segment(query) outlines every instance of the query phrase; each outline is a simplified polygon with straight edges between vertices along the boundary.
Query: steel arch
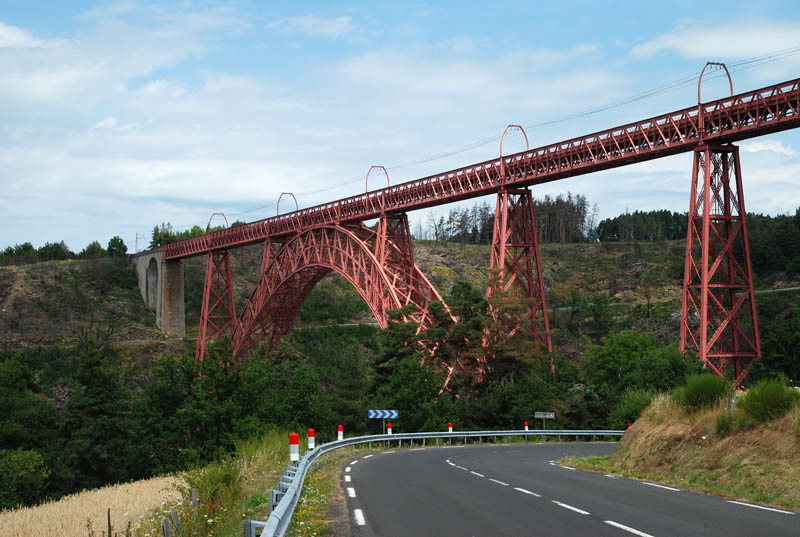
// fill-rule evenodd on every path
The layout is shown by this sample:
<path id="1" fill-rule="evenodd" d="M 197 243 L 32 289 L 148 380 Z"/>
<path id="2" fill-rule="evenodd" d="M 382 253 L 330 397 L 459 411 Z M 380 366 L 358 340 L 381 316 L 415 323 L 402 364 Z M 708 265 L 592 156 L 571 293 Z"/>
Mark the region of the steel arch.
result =
<path id="1" fill-rule="evenodd" d="M 266 338 L 270 350 L 274 349 L 282 336 L 289 330 L 300 307 L 310 291 L 319 280 L 331 271 L 337 272 L 353 285 L 364 299 L 382 329 L 388 326 L 388 311 L 410 305 L 415 306 L 406 320 L 419 324 L 420 330 L 433 325 L 433 319 L 429 313 L 429 305 L 435 301 L 443 302 L 442 297 L 414 263 L 410 239 L 406 240 L 408 225 L 405 215 L 382 218 L 377 232 L 359 224 L 337 224 L 316 226 L 296 235 L 287 241 L 273 255 L 268 248 L 265 255 L 271 255 L 271 259 L 264 261 L 265 268 L 256 287 L 244 308 L 237 331 L 234 335 L 234 359 L 240 359 Z"/>

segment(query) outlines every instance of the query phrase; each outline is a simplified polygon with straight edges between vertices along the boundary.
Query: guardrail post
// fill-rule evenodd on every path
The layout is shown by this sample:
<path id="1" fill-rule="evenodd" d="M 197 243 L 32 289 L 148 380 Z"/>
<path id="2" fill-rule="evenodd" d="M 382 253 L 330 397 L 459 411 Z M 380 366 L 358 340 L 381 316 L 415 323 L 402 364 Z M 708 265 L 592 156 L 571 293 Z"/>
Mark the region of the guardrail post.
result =
<path id="1" fill-rule="evenodd" d="M 299 459 L 299 435 L 293 431 L 289 436 L 290 440 L 290 461 L 295 464 Z"/>

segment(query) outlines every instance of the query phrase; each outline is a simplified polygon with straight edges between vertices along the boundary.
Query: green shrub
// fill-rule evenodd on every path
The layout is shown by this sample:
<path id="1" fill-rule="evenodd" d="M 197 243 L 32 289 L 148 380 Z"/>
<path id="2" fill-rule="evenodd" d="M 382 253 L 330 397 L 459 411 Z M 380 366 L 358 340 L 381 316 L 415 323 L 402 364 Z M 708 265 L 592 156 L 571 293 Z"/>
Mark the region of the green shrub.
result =
<path id="1" fill-rule="evenodd" d="M 673 400 L 677 403 L 692 411 L 711 406 L 721 399 L 724 395 L 730 391 L 730 386 L 727 380 L 716 375 L 710 374 L 688 375 L 685 385 L 678 388 L 673 391 Z"/>
<path id="2" fill-rule="evenodd" d="M 40 499 L 48 477 L 50 473 L 45 464 L 42 457 L 38 452 L 30 450 L 5 450 L 0 450 L 0 509 L 13 508 L 23 505 L 29 505 Z"/>
<path id="3" fill-rule="evenodd" d="M 726 410 L 717 415 L 714 421 L 716 433 L 724 436 L 727 434 L 733 429 L 734 419 Z"/>
<path id="4" fill-rule="evenodd" d="M 740 406 L 748 416 L 757 421 L 764 421 L 781 417 L 798 402 L 798 394 L 788 384 L 784 377 L 762 379 L 746 392 L 739 402 Z"/>
<path id="5" fill-rule="evenodd" d="M 629 423 L 634 422 L 640 415 L 643 410 L 650 406 L 654 396 L 654 392 L 650 390 L 629 388 L 623 394 L 621 398 L 611 411 L 609 418 L 609 424 L 611 428 L 618 429 L 625 429 Z"/>

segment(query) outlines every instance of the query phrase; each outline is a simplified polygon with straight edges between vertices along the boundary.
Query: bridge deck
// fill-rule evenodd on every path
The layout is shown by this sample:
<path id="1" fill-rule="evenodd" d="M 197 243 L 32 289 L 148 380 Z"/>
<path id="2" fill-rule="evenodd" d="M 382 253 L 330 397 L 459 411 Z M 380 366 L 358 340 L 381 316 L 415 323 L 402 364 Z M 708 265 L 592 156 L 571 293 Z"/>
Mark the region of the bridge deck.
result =
<path id="1" fill-rule="evenodd" d="M 404 212 L 494 193 L 502 186 L 520 187 L 542 183 L 690 151 L 701 143 L 717 144 L 734 142 L 800 126 L 800 78 L 625 125 L 434 175 L 339 200 L 166 245 L 163 250 L 165 259 L 176 259 L 206 254 L 210 251 L 239 247 L 264 241 L 269 237 L 278 239 L 318 225 L 363 221 L 377 217 L 384 212 Z"/>

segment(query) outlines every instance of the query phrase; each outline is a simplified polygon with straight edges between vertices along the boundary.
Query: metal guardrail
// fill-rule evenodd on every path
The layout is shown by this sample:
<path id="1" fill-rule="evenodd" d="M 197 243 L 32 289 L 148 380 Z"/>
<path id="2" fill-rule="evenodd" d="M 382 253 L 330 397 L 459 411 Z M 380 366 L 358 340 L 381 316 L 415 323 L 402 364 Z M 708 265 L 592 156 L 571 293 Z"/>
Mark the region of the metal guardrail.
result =
<path id="1" fill-rule="evenodd" d="M 424 447 L 428 439 L 436 439 L 508 437 L 515 436 L 542 436 L 574 437 L 587 436 L 595 437 L 610 436 L 622 436 L 625 431 L 615 430 L 535 430 L 526 430 L 436 432 L 402 433 L 354 437 L 319 445 L 315 449 L 307 451 L 298 463 L 291 464 L 280 479 L 275 490 L 270 495 L 270 515 L 267 521 L 247 520 L 243 522 L 244 530 L 244 537 L 259 537 L 258 530 L 263 528 L 260 537 L 283 537 L 289 525 L 302 491 L 304 480 L 312 464 L 321 456 L 345 447 L 382 442 L 391 444 L 396 442 L 399 448 L 404 441 L 408 441 L 410 448 L 415 440 L 421 440 Z"/>

